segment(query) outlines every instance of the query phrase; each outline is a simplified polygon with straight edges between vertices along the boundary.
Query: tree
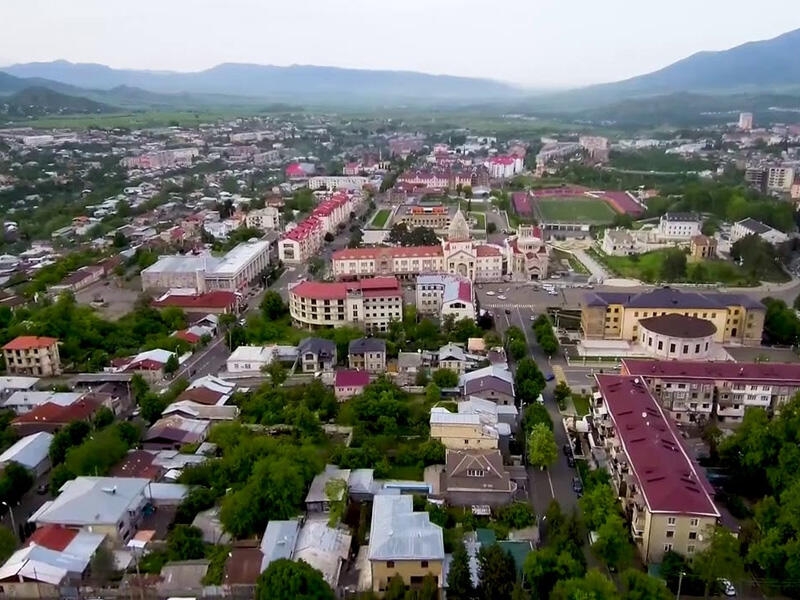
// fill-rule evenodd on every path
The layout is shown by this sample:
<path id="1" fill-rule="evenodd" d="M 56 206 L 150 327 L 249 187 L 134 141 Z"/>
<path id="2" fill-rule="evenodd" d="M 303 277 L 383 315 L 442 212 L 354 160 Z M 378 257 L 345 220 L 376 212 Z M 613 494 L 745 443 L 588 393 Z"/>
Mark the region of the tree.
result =
<path id="1" fill-rule="evenodd" d="M 17 462 L 11 461 L 4 465 L 3 471 L 0 475 L 0 501 L 5 502 L 10 506 L 17 503 L 30 488 L 34 481 L 30 471 Z"/>
<path id="2" fill-rule="evenodd" d="M 512 358 L 516 361 L 521 360 L 527 353 L 527 345 L 525 341 L 517 339 L 510 341 L 508 345 L 508 351 Z"/>
<path id="3" fill-rule="evenodd" d="M 559 382 L 554 389 L 554 398 L 558 406 L 562 408 L 566 406 L 566 400 L 570 398 L 572 394 L 572 392 L 569 386 L 566 381 L 559 381 Z"/>
<path id="4" fill-rule="evenodd" d="M 516 398 L 521 404 L 529 404 L 535 402 L 539 395 L 545 387 L 545 379 L 534 360 L 529 357 L 525 357 L 518 361 L 514 377 L 514 383 Z"/>
<path id="5" fill-rule="evenodd" d="M 432 380 L 439 388 L 455 388 L 458 384 L 458 374 L 453 370 L 445 368 L 440 368 L 433 373 Z"/>
<path id="6" fill-rule="evenodd" d="M 191 560 L 203 558 L 205 551 L 202 532 L 199 528 L 185 524 L 177 524 L 169 533 L 167 539 L 167 547 L 171 560 Z"/>
<path id="7" fill-rule="evenodd" d="M 102 586 L 108 583 L 114 575 L 116 570 L 114 555 L 106 546 L 101 544 L 95 551 L 90 560 L 90 570 L 92 578 L 96 583 Z"/>
<path id="8" fill-rule="evenodd" d="M 447 581 L 448 586 L 447 595 L 450 600 L 473 600 L 475 592 L 473 586 L 470 571 L 468 554 L 465 545 L 460 539 L 456 545 L 452 556 L 452 560 L 448 574 Z"/>
<path id="9" fill-rule="evenodd" d="M 261 312 L 266 320 L 271 321 L 276 321 L 280 319 L 288 313 L 288 308 L 280 294 L 272 290 L 265 291 L 265 293 L 260 305 Z"/>
<path id="10" fill-rule="evenodd" d="M 269 375 L 271 381 L 274 387 L 279 387 L 284 383 L 288 377 L 288 370 L 279 360 L 275 359 L 261 368 L 263 372 Z"/>
<path id="11" fill-rule="evenodd" d="M 363 231 L 359 228 L 355 228 L 351 233 L 347 246 L 349 248 L 359 248 L 363 241 Z"/>
<path id="12" fill-rule="evenodd" d="M 149 390 L 149 385 L 142 375 L 136 372 L 132 377 L 130 383 L 132 396 L 137 403 L 142 399 Z"/>
<path id="13" fill-rule="evenodd" d="M 492 234 L 497 232 L 497 225 L 493 221 L 489 221 L 486 226 L 487 235 L 488 234 Z"/>
<path id="14" fill-rule="evenodd" d="M 685 279 L 687 264 L 687 258 L 685 252 L 680 249 L 672 249 L 667 252 L 661 264 L 660 271 L 660 278 L 665 281 L 679 281 Z"/>
<path id="15" fill-rule="evenodd" d="M 0 525 L 0 562 L 5 563 L 8 558 L 13 554 L 16 549 L 18 542 L 15 533 L 5 526 Z"/>
<path id="16" fill-rule="evenodd" d="M 429 382 L 428 373 L 423 369 L 421 369 L 415 373 L 415 386 L 425 387 Z"/>
<path id="17" fill-rule="evenodd" d="M 721 526 L 716 526 L 706 531 L 706 546 L 704 550 L 695 555 L 693 562 L 693 568 L 698 577 L 705 585 L 704 595 L 707 599 L 713 585 L 720 578 L 726 578 L 730 580 L 739 579 L 744 571 L 744 565 L 740 553 L 740 542 L 730 531 Z"/>
<path id="18" fill-rule="evenodd" d="M 287 559 L 279 559 L 271 562 L 267 568 L 257 579 L 255 600 L 335 600 L 336 596 L 324 579 L 321 573 L 303 561 L 294 561 Z"/>
<path id="19" fill-rule="evenodd" d="M 343 516 L 346 508 L 347 500 L 347 482 L 340 478 L 335 478 L 327 482 L 325 486 L 325 493 L 329 507 L 329 519 L 328 523 L 331 528 L 336 527 Z"/>
<path id="20" fill-rule="evenodd" d="M 510 600 L 516 578 L 516 569 L 514 561 L 511 555 L 496 544 L 489 546 L 482 546 L 478 554 L 478 560 L 479 584 L 477 590 L 477 599 L 482 600 Z"/>
<path id="21" fill-rule="evenodd" d="M 105 406 L 102 406 L 95 414 L 93 420 L 93 424 L 95 429 L 102 429 L 107 426 L 111 424 L 114 420 L 114 414 L 112 410 Z"/>
<path id="22" fill-rule="evenodd" d="M 629 543 L 629 532 L 620 516 L 616 514 L 610 514 L 597 530 L 597 541 L 593 544 L 592 549 L 610 568 L 618 569 L 632 558 L 631 552 L 632 548 Z"/>
<path id="23" fill-rule="evenodd" d="M 425 387 L 425 392 L 426 400 L 430 403 L 438 402 L 441 398 L 441 389 L 437 386 L 435 382 L 431 382 Z"/>
<path id="24" fill-rule="evenodd" d="M 529 437 L 528 446 L 528 458 L 531 465 L 539 467 L 543 469 L 554 463 L 558 457 L 558 450 L 552 430 L 543 424 L 537 424 L 532 429 Z"/>
<path id="25" fill-rule="evenodd" d="M 328 243 L 332 242 L 335 238 L 333 234 L 327 231 L 324 237 L 324 241 Z"/>
<path id="26" fill-rule="evenodd" d="M 161 395 L 153 393 L 148 393 L 139 403 L 139 410 L 140 408 L 142 418 L 149 423 L 153 423 L 158 420 L 168 404 L 165 398 Z"/>
<path id="27" fill-rule="evenodd" d="M 617 600 L 619 596 L 616 588 L 613 582 L 596 570 L 592 569 L 582 578 L 574 578 L 558 582 L 550 596 L 551 600 Z"/>
<path id="28" fill-rule="evenodd" d="M 586 489 L 583 496 L 578 501 L 582 513 L 587 526 L 591 530 L 596 530 L 605 522 L 610 515 L 616 514 L 618 505 L 617 497 L 613 489 L 610 485 L 605 484 L 603 485 L 594 485 Z"/>
<path id="29" fill-rule="evenodd" d="M 406 585 L 401 575 L 396 574 L 389 578 L 386 591 L 384 595 L 384 600 L 404 600 L 406 596 Z"/>
<path id="30" fill-rule="evenodd" d="M 164 365 L 163 370 L 166 375 L 172 375 L 177 372 L 180 366 L 178 359 L 176 354 L 172 353 L 168 358 Z"/>
<path id="31" fill-rule="evenodd" d="M 583 572 L 583 566 L 567 551 L 549 545 L 529 553 L 525 560 L 523 567 L 524 578 L 534 592 L 536 598 L 548 598 L 558 581 L 580 576 Z"/>
<path id="32" fill-rule="evenodd" d="M 673 597 L 663 580 L 651 576 L 635 569 L 628 569 L 621 574 L 622 592 L 621 600 L 671 600 Z"/>

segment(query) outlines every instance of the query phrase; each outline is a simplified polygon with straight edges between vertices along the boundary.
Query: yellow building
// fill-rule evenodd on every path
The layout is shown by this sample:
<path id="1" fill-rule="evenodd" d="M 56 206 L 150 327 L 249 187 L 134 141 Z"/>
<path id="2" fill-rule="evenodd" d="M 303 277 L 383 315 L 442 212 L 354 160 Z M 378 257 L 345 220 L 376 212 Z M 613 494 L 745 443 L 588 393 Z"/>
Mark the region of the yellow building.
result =
<path id="1" fill-rule="evenodd" d="M 60 375 L 61 369 L 58 340 L 54 338 L 34 336 L 19 336 L 2 347 L 6 368 L 8 374 L 42 377 L 48 377 Z"/>
<path id="2" fill-rule="evenodd" d="M 585 296 L 581 314 L 582 336 L 587 339 L 618 339 L 635 342 L 639 337 L 639 321 L 646 318 L 671 314 L 679 314 L 710 321 L 716 328 L 714 341 L 720 343 L 737 343 L 745 345 L 760 345 L 766 310 L 762 304 L 746 295 L 711 292 L 682 291 L 668 286 L 639 293 L 615 292 L 600 292 L 590 293 Z"/>
<path id="3" fill-rule="evenodd" d="M 446 408 L 436 407 L 431 410 L 430 423 L 430 439 L 438 439 L 446 448 L 456 450 L 486 450 L 499 449 L 499 433 L 497 428 L 489 422 L 490 420 L 487 416 L 476 413 L 451 413 Z"/>
<path id="4" fill-rule="evenodd" d="M 436 579 L 438 587 L 442 587 L 443 579 L 444 548 L 442 528 L 430 522 L 428 512 L 415 512 L 411 495 L 379 495 L 374 496 L 368 557 L 371 570 L 373 592 L 380 593 L 387 589 L 389 579 L 396 575 L 400 575 L 407 586 L 413 589 L 421 587 L 424 577 L 429 574 L 433 575 Z"/>
<path id="5" fill-rule="evenodd" d="M 647 563 L 660 563 L 665 552 L 672 550 L 689 558 L 703 549 L 708 538 L 707 530 L 717 524 L 721 516 L 710 495 L 703 474 L 699 473 L 654 397 L 641 377 L 620 375 L 596 375 L 598 390 L 593 396 L 592 414 L 599 436 L 598 443 L 607 453 L 607 466 L 615 489 L 631 523 L 631 534 L 643 561 Z"/>
<path id="6" fill-rule="evenodd" d="M 717 246 L 717 242 L 716 238 L 706 236 L 701 234 L 692 237 L 690 241 L 690 258 L 693 260 L 701 260 L 714 258 L 716 256 Z"/>

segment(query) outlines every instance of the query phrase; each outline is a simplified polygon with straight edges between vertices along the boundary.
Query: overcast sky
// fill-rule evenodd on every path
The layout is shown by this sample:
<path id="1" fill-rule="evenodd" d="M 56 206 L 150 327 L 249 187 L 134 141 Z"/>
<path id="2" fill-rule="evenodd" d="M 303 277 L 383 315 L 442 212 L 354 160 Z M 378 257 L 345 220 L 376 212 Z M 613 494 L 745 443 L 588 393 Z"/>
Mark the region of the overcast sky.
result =
<path id="1" fill-rule="evenodd" d="M 405 69 L 436 73 L 488 77 L 538 87 L 565 86 L 617 80 L 654 70 L 700 50 L 721 50 L 750 40 L 765 39 L 800 26 L 797 0 L 423 0 L 97 0 L 0 0 L 0 64 L 65 59 L 75 62 L 97 62 L 115 67 L 187 71 L 200 70 L 224 62 L 245 62 L 276 65 L 307 64 L 378 69 Z"/>

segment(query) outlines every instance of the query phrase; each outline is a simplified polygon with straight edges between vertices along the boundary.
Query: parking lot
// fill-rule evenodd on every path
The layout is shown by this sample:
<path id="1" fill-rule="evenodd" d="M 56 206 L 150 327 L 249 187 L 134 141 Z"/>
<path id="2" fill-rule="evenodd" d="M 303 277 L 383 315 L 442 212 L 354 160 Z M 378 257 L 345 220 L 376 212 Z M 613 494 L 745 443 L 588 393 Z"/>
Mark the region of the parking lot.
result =
<path id="1" fill-rule="evenodd" d="M 129 281 L 123 281 L 116 277 L 112 277 L 94 284 L 77 292 L 75 296 L 78 303 L 84 305 L 91 306 L 97 310 L 99 314 L 108 319 L 115 320 L 126 314 L 132 310 L 136 301 L 142 292 L 140 281 L 138 277 Z M 102 299 L 102 304 L 96 303 L 96 299 Z"/>

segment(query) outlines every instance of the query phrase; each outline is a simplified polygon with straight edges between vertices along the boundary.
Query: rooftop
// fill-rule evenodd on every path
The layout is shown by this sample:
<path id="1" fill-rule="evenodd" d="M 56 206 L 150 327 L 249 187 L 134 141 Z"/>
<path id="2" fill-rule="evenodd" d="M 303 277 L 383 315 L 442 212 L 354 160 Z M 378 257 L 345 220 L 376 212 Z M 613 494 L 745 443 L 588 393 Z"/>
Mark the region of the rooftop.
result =
<path id="1" fill-rule="evenodd" d="M 702 220 L 698 214 L 689 212 L 668 212 L 660 218 L 665 221 L 676 222 L 698 222 Z"/>
<path id="2" fill-rule="evenodd" d="M 717 328 L 712 322 L 705 319 L 672 313 L 670 314 L 640 319 L 639 323 L 642 328 L 655 333 L 668 336 L 688 339 L 703 338 L 716 334 Z"/>
<path id="3" fill-rule="evenodd" d="M 765 224 L 752 218 L 747 217 L 735 224 L 743 227 L 756 234 L 763 234 L 769 232 L 772 228 Z"/>
<path id="4" fill-rule="evenodd" d="M 646 309 L 659 308 L 710 309 L 724 309 L 730 306 L 742 306 L 748 309 L 764 308 L 763 304 L 744 294 L 708 292 L 684 291 L 666 286 L 648 291 L 636 293 L 618 292 L 589 292 L 584 297 L 584 305 L 589 306 L 608 306 L 612 304 L 619 304 L 629 308 L 642 308 Z"/>
<path id="5" fill-rule="evenodd" d="M 412 497 L 408 495 L 376 495 L 374 499 L 371 526 L 371 534 L 368 553 L 369 560 L 444 560 L 444 549 L 442 528 L 430 522 L 428 512 L 414 512 Z"/>
<path id="6" fill-rule="evenodd" d="M 277 520 L 269 521 L 261 541 L 260 547 L 263 557 L 261 567 L 262 571 L 266 569 L 271 562 L 280 559 L 291 559 L 301 524 L 295 519 L 292 520 Z"/>
<path id="7" fill-rule="evenodd" d="M 58 339 L 50 337 L 36 336 L 20 336 L 4 345 L 1 349 L 12 351 L 48 348 L 54 344 L 58 343 Z"/>
<path id="8" fill-rule="evenodd" d="M 370 379 L 368 371 L 363 371 L 348 369 L 338 369 L 335 374 L 335 387 L 363 387 L 369 384 Z"/>
<path id="9" fill-rule="evenodd" d="M 31 470 L 35 470 L 41 461 L 48 457 L 50 444 L 54 436 L 52 434 L 44 432 L 39 432 L 20 439 L 0 455 L 0 465 L 13 461 Z"/>
<path id="10" fill-rule="evenodd" d="M 236 293 L 222 290 L 216 290 L 202 294 L 182 294 L 171 291 L 167 292 L 152 302 L 153 306 L 159 308 L 170 306 L 174 306 L 188 309 L 209 308 L 216 308 L 223 309 L 234 305 L 237 300 Z"/>
<path id="11" fill-rule="evenodd" d="M 371 352 L 374 353 L 386 352 L 386 343 L 384 339 L 370 337 L 368 338 L 361 338 L 353 340 L 349 343 L 349 354 L 362 354 Z"/>
<path id="12" fill-rule="evenodd" d="M 430 258 L 441 257 L 444 251 L 440 245 L 434 246 L 385 247 L 344 249 L 337 251 L 332 254 L 332 261 L 341 260 L 351 260 L 374 259 L 384 256 L 388 258 Z"/>
<path id="13" fill-rule="evenodd" d="M 372 279 L 350 282 L 327 282 L 303 281 L 289 288 L 290 294 L 309 299 L 324 300 L 343 300 L 351 293 L 361 293 L 365 296 L 379 297 L 384 296 L 401 296 L 402 292 L 398 280 L 393 277 L 377 277 Z"/>
<path id="14" fill-rule="evenodd" d="M 238 272 L 259 255 L 268 252 L 269 248 L 269 241 L 250 241 L 239 244 L 232 249 L 210 270 L 213 275 L 234 275 Z"/>
<path id="15" fill-rule="evenodd" d="M 720 517 L 719 513 L 711 497 L 704 477 L 699 474 L 696 466 L 683 447 L 680 438 L 641 378 L 633 376 L 597 374 L 596 378 L 602 397 L 631 468 L 638 481 L 644 501 L 651 512 L 678 514 L 693 514 Z"/>
<path id="16" fill-rule="evenodd" d="M 624 372 L 633 375 L 640 375 L 646 377 L 710 380 L 734 380 L 738 383 L 768 383 L 784 385 L 800 385 L 800 364 L 792 363 L 739 363 L 727 361 L 723 362 L 667 361 L 636 359 L 622 359 Z"/>
<path id="17" fill-rule="evenodd" d="M 307 495 L 305 499 L 305 503 L 327 502 L 329 499 L 325 489 L 329 482 L 338 479 L 348 482 L 351 471 L 348 469 L 340 469 L 334 465 L 326 465 L 325 470 L 321 473 L 317 474 L 312 481 Z M 333 500 L 341 500 L 347 491 L 343 491 L 339 498 Z"/>

